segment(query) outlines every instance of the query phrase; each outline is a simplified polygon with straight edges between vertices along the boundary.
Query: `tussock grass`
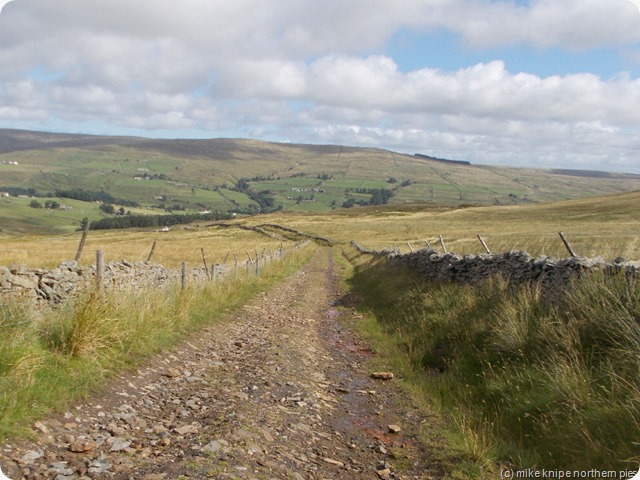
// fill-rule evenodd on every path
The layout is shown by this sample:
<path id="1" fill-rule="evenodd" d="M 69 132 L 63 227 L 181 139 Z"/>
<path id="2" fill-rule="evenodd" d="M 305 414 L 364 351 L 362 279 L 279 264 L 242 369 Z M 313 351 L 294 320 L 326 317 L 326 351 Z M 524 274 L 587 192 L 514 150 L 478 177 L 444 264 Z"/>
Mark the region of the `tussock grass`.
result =
<path id="1" fill-rule="evenodd" d="M 357 268 L 350 282 L 363 301 L 363 307 L 374 315 L 397 356 L 411 366 L 410 380 L 416 383 L 457 426 L 459 442 L 480 469 L 486 469 L 487 460 L 507 462 L 520 467 L 583 469 L 593 468 L 618 470 L 636 468 L 640 460 L 640 301 L 640 291 L 636 288 L 629 290 L 623 276 L 613 278 L 595 274 L 577 281 L 562 299 L 553 304 L 543 300 L 535 287 L 515 287 L 498 278 L 476 286 L 428 283 L 416 278 L 411 272 L 390 267 L 382 262 L 351 252 L 347 255 Z"/>
<path id="2" fill-rule="evenodd" d="M 260 276 L 241 273 L 236 277 L 197 286 L 193 285 L 182 291 L 179 286 L 124 293 L 108 294 L 91 292 L 74 302 L 70 302 L 58 310 L 38 313 L 26 309 L 18 304 L 0 304 L 0 423 L 0 439 L 11 437 L 24 433 L 29 422 L 51 409 L 60 408 L 99 385 L 106 378 L 139 363 L 149 356 L 171 346 L 205 326 L 222 319 L 230 310 L 243 304 L 252 296 L 269 288 L 295 271 L 310 257 L 314 247 L 311 245 L 300 250 L 289 253 L 279 262 L 273 262 L 262 268 Z"/>

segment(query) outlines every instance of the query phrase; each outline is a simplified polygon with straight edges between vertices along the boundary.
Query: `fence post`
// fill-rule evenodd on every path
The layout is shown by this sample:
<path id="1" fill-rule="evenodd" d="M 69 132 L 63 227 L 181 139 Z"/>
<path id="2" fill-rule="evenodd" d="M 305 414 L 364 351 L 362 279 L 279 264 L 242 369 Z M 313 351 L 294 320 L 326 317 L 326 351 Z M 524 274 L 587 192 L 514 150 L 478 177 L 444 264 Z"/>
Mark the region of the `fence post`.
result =
<path id="1" fill-rule="evenodd" d="M 233 255 L 235 260 L 234 267 L 234 276 L 237 276 L 238 270 L 238 265 L 239 261 L 237 255 L 235 254 Z"/>
<path id="2" fill-rule="evenodd" d="M 150 262 L 154 254 L 156 248 L 157 242 L 157 240 L 154 240 L 149 254 L 146 261 L 149 262 Z"/>
<path id="3" fill-rule="evenodd" d="M 415 252 L 414 251 L 414 248 L 412 246 L 410 242 L 407 242 L 407 244 L 409 248 L 411 253 Z"/>
<path id="4" fill-rule="evenodd" d="M 96 253 L 96 290 L 101 291 L 103 286 L 104 270 L 104 252 L 99 249 Z"/>
<path id="5" fill-rule="evenodd" d="M 487 245 L 483 239 L 478 233 L 477 236 L 477 237 L 484 248 L 487 254 L 491 254 L 491 252 Z"/>
<path id="6" fill-rule="evenodd" d="M 575 252 L 568 241 L 563 232 L 559 232 L 559 236 L 560 236 L 571 257 L 577 257 L 576 253 Z"/>
<path id="7" fill-rule="evenodd" d="M 256 256 L 256 264 L 255 273 L 257 277 L 259 274 L 259 268 L 260 270 L 259 262 L 259 258 L 260 257 Z"/>
<path id="8" fill-rule="evenodd" d="M 84 226 L 80 242 L 77 251 L 75 258 L 75 262 L 79 262 L 82 254 L 83 249 L 85 244 L 89 229 L 89 223 L 87 222 Z"/>
<path id="9" fill-rule="evenodd" d="M 201 252 L 204 265 L 205 273 L 208 279 L 211 280 L 211 275 L 210 277 L 208 268 L 204 251 L 204 250 L 201 246 Z"/>
<path id="10" fill-rule="evenodd" d="M 444 242 L 442 235 L 439 235 L 439 240 L 444 253 L 448 253 L 447 249 Z"/>
<path id="11" fill-rule="evenodd" d="M 183 291 L 186 287 L 186 270 L 187 272 L 186 264 L 187 266 L 186 261 L 184 261 L 182 262 L 181 271 L 181 288 Z"/>

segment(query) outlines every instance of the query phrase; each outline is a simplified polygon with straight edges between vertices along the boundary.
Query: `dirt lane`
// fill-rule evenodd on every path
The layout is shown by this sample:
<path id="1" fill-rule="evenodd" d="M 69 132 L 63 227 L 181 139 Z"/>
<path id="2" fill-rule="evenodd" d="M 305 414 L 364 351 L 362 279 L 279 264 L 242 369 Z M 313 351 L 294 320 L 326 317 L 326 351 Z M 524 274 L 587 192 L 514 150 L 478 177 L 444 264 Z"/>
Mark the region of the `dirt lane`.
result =
<path id="1" fill-rule="evenodd" d="M 72 480 L 94 478 L 149 480 L 188 478 L 199 479 L 358 479 L 385 478 L 425 479 L 441 477 L 426 471 L 427 457 L 409 435 L 422 420 L 400 395 L 396 381 L 373 380 L 366 363 L 371 354 L 341 322 L 341 318 L 355 314 L 349 309 L 335 307 L 338 296 L 329 249 L 320 249 L 311 262 L 282 285 L 250 302 L 226 322 L 213 326 L 168 353 L 155 357 L 135 372 L 110 382 L 101 393 L 56 418 L 49 418 L 36 425 L 39 441 L 0 448 L 0 465 L 9 478 Z M 399 434 L 390 431 L 389 424 L 401 427 Z"/>

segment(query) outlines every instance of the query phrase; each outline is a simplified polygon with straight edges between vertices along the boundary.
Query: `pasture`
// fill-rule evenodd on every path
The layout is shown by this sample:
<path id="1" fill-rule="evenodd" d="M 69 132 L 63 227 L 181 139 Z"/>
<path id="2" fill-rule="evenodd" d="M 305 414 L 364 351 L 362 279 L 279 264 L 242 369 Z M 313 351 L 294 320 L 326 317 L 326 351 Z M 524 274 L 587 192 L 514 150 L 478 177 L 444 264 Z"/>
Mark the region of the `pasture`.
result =
<path id="1" fill-rule="evenodd" d="M 391 205 L 376 207 L 360 207 L 315 213 L 301 212 L 284 212 L 240 218 L 223 223 L 234 226 L 274 223 L 346 244 L 353 240 L 371 249 L 396 249 L 403 252 L 409 252 L 408 242 L 415 249 L 424 248 L 428 243 L 440 251 L 439 235 L 442 235 L 448 252 L 480 254 L 485 251 L 475 235 L 481 235 L 493 253 L 515 250 L 525 250 L 535 256 L 543 255 L 564 258 L 569 256 L 557 233 L 563 230 L 578 256 L 594 257 L 599 256 L 609 261 L 622 256 L 629 260 L 640 259 L 640 212 L 636 207 L 640 201 L 640 192 L 568 201 L 540 205 L 456 208 L 438 205 Z M 186 226 L 177 226 L 166 232 L 144 229 L 120 231 L 90 231 L 82 262 L 91 263 L 96 250 L 104 250 L 108 259 L 145 260 L 154 240 L 159 240 L 153 260 L 171 267 L 183 261 L 198 265 L 202 260 L 200 249 L 204 248 L 211 262 L 220 262 L 229 252 L 241 255 L 266 248 L 276 249 L 281 241 L 250 231 L 212 226 L 212 221 Z M 49 267 L 74 257 L 82 233 L 74 231 L 59 235 L 0 236 L 0 265 L 23 263 L 33 267 Z M 74 226 L 85 213 L 80 208 L 68 217 L 66 212 L 43 212 L 26 206 L 27 199 L 15 199 L 24 201 L 23 210 L 28 214 L 49 215 L 52 225 Z"/>

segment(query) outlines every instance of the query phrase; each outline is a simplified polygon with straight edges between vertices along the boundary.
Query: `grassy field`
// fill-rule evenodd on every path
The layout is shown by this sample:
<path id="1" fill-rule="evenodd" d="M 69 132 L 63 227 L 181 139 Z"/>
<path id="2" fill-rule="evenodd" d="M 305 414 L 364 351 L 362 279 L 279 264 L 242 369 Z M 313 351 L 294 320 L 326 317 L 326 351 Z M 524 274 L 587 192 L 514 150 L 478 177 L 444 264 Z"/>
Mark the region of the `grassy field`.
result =
<path id="1" fill-rule="evenodd" d="M 313 213 L 303 212 L 282 212 L 238 219 L 228 223 L 232 225 L 259 225 L 265 223 L 276 223 L 345 244 L 353 240 L 371 249 L 396 248 L 404 253 L 409 251 L 408 242 L 415 248 L 424 248 L 428 242 L 440 251 L 439 235 L 443 236 L 447 250 L 459 253 L 484 253 L 483 248 L 475 235 L 480 234 L 494 253 L 525 249 L 534 256 L 543 255 L 565 258 L 569 256 L 557 232 L 564 231 L 578 255 L 591 257 L 600 256 L 609 261 L 621 256 L 629 259 L 640 259 L 640 212 L 636 207 L 640 201 L 640 192 L 609 196 L 567 201 L 540 205 L 460 208 L 418 205 L 371 207 Z M 207 226 L 210 222 L 198 225 L 175 227 L 169 232 L 159 232 L 151 230 L 90 232 L 82 262 L 92 263 L 96 249 L 104 250 L 107 259 L 145 260 L 154 240 L 159 241 L 154 260 L 174 267 L 184 260 L 194 265 L 201 262 L 200 248 L 204 248 L 211 262 L 219 262 L 230 252 L 244 257 L 246 252 L 279 247 L 279 241 L 253 232 Z M 35 267 L 56 265 L 62 261 L 74 258 L 81 232 L 72 232 L 62 235 L 34 236 L 0 235 L 0 265 L 22 263 Z M 76 217 L 65 219 L 69 227 L 82 216 L 79 209 Z M 48 213 L 23 206 L 26 212 L 41 215 Z"/>
<path id="2" fill-rule="evenodd" d="M 203 223 L 200 227 L 196 225 L 176 227 L 168 232 L 160 232 L 152 230 L 124 231 L 119 230 L 99 231 L 91 231 L 87 237 L 80 263 L 86 265 L 95 264 L 96 251 L 101 250 L 105 255 L 105 261 L 124 260 L 132 262 L 146 260 L 154 241 L 158 241 L 153 256 L 153 262 L 161 264 L 168 268 L 178 268 L 184 260 L 191 266 L 202 266 L 202 248 L 209 264 L 222 263 L 226 257 L 227 263 L 234 262 L 234 253 L 242 261 L 246 259 L 248 254 L 255 258 L 255 252 L 261 253 L 265 249 L 277 250 L 283 242 L 285 248 L 289 247 L 291 242 L 277 240 L 252 231 L 206 227 Z M 0 237 L 0 265 L 23 264 L 33 267 L 54 267 L 65 261 L 74 260 L 81 237 L 81 231 L 70 234 L 47 236 Z"/>
<path id="3" fill-rule="evenodd" d="M 599 256 L 611 260 L 621 255 L 629 259 L 640 259 L 640 210 L 636 207 L 640 202 L 640 192 L 624 194 L 566 201 L 539 205 L 458 208 L 418 205 L 372 207 L 343 210 L 316 215 L 287 212 L 238 220 L 247 224 L 282 223 L 302 231 L 329 238 L 341 243 L 347 243 L 353 240 L 372 249 L 391 248 L 395 245 L 400 251 L 409 252 L 408 241 L 415 248 L 424 248 L 428 242 L 437 249 L 442 249 L 438 240 L 441 234 L 449 251 L 460 253 L 485 253 L 476 235 L 480 234 L 494 253 L 523 249 L 534 255 L 544 255 L 563 258 L 569 255 L 557 233 L 563 231 L 569 239 L 577 254 L 583 256 Z"/>

